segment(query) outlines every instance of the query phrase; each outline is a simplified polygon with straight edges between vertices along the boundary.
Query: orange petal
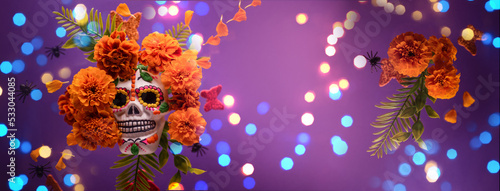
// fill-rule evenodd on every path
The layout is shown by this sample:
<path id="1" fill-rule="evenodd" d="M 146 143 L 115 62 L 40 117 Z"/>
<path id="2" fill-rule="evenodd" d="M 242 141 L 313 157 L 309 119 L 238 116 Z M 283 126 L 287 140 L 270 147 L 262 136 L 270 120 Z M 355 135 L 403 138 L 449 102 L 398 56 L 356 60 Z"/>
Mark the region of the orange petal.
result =
<path id="1" fill-rule="evenodd" d="M 246 21 L 247 19 L 246 15 L 246 11 L 243 9 L 242 9 L 240 5 L 241 5 L 241 1 L 240 0 L 239 9 L 238 11 L 232 19 L 226 22 L 227 23 L 228 23 L 233 20 L 238 21 L 236 22 Z"/>
<path id="2" fill-rule="evenodd" d="M 116 9 L 116 12 L 122 16 L 127 17 L 131 16 L 131 13 L 128 7 L 125 3 L 121 3 Z"/>
<path id="3" fill-rule="evenodd" d="M 64 82 L 62 82 L 58 80 L 53 80 L 53 81 L 46 83 L 46 86 L 48 93 L 52 93 L 60 89 L 64 83 L 68 83 L 68 81 Z"/>
<path id="4" fill-rule="evenodd" d="M 211 66 L 211 62 L 209 60 L 211 59 L 208 57 L 202 57 L 197 60 L 197 64 L 201 67 L 205 69 L 209 69 Z"/>
<path id="5" fill-rule="evenodd" d="M 71 133 L 67 135 L 67 145 L 70 146 L 78 144 L 78 141 L 77 143 L 76 138 L 74 134 L 72 133 Z"/>
<path id="6" fill-rule="evenodd" d="M 445 121 L 446 121 L 450 123 L 456 123 L 457 115 L 456 111 L 457 110 L 453 109 L 449 111 L 445 114 L 445 119 L 444 117 Z"/>
<path id="7" fill-rule="evenodd" d="M 465 91 L 463 95 L 463 106 L 466 107 L 466 108 L 471 106 L 475 101 L 475 99 L 468 93 L 470 92 Z"/>
<path id="8" fill-rule="evenodd" d="M 261 0 L 253 0 L 252 3 L 246 6 L 245 9 L 251 6 L 255 6 L 254 7 L 261 5 Z"/>
<path id="9" fill-rule="evenodd" d="M 229 35 L 228 34 L 228 30 L 227 25 L 222 22 L 222 17 L 221 15 L 221 19 L 216 28 L 217 36 L 221 37 Z"/>
<path id="10" fill-rule="evenodd" d="M 194 12 L 190 10 L 189 10 L 185 12 L 185 25 L 188 26 L 189 26 L 191 20 Z"/>
<path id="11" fill-rule="evenodd" d="M 63 161 L 63 156 L 61 156 L 58 162 L 55 167 L 58 171 L 62 171 L 61 170 L 66 168 L 66 166 Z"/>
<path id="12" fill-rule="evenodd" d="M 32 159 L 36 162 L 37 162 L 37 158 L 38 158 L 40 154 L 39 155 L 39 151 L 41 147 L 39 147 L 39 148 L 32 151 L 31 151 L 30 155 Z"/>
<path id="13" fill-rule="evenodd" d="M 220 40 L 219 36 L 213 36 L 209 37 L 209 38 L 204 45 L 206 44 L 210 44 L 216 46 L 220 44 Z"/>

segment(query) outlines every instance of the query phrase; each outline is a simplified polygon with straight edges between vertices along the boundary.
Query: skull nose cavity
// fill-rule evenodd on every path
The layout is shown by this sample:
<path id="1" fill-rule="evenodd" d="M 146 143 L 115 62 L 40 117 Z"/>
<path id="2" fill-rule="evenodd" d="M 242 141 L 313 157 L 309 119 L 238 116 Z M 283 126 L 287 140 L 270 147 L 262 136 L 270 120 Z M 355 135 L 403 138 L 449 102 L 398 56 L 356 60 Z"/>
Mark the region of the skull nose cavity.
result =
<path id="1" fill-rule="evenodd" d="M 128 115 L 139 115 L 140 113 L 139 109 L 134 105 L 133 105 L 129 108 L 128 113 Z"/>

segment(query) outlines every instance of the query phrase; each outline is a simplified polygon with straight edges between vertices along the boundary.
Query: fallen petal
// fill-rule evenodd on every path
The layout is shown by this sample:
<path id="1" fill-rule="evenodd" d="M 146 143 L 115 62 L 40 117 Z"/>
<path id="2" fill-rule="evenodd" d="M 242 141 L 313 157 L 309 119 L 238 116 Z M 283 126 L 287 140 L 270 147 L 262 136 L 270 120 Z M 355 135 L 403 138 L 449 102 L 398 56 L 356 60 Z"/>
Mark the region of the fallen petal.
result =
<path id="1" fill-rule="evenodd" d="M 189 26 L 191 20 L 194 12 L 190 10 L 189 10 L 185 12 L 185 25 L 188 26 Z"/>
<path id="2" fill-rule="evenodd" d="M 209 69 L 211 66 L 210 58 L 208 57 L 202 57 L 197 60 L 197 64 L 201 67 L 205 69 Z"/>
<path id="3" fill-rule="evenodd" d="M 220 44 L 220 40 L 219 36 L 215 36 L 215 37 L 212 36 L 210 37 L 209 38 L 204 45 L 206 44 L 210 44 L 216 46 Z"/>
<path id="4" fill-rule="evenodd" d="M 58 162 L 55 167 L 57 167 L 55 168 L 59 171 L 61 171 L 61 170 L 66 168 L 66 166 L 63 161 L 63 156 L 61 156 Z"/>
<path id="5" fill-rule="evenodd" d="M 39 147 L 39 148 L 32 151 L 31 151 L 30 155 L 32 159 L 36 162 L 37 162 L 37 158 L 38 158 L 40 154 L 39 155 L 39 151 L 41 147 Z"/>
<path id="6" fill-rule="evenodd" d="M 255 7 L 261 5 L 261 0 L 253 0 L 252 3 L 246 6 L 245 9 L 251 6 Z"/>
<path id="7" fill-rule="evenodd" d="M 228 34 L 228 30 L 227 25 L 222 22 L 222 17 L 221 15 L 221 19 L 216 28 L 217 36 L 221 37 L 229 35 Z"/>
<path id="8" fill-rule="evenodd" d="M 470 92 L 465 91 L 463 95 L 463 106 L 466 107 L 466 108 L 471 106 L 475 101 L 475 99 L 468 93 Z"/>
<path id="9" fill-rule="evenodd" d="M 131 16 L 131 13 L 128 7 L 125 3 L 121 3 L 121 5 L 120 3 L 116 10 L 116 12 L 122 16 L 127 17 Z"/>
<path id="10" fill-rule="evenodd" d="M 53 81 L 46 83 L 46 86 L 48 93 L 52 93 L 58 90 L 62 87 L 63 84 L 68 83 L 66 80 L 66 82 L 62 82 L 58 80 L 53 80 Z"/>
<path id="11" fill-rule="evenodd" d="M 241 2 L 240 0 L 239 9 L 238 11 L 232 19 L 226 22 L 226 23 L 230 23 L 229 22 L 234 20 L 238 22 L 245 21 L 247 20 L 246 13 L 246 11 L 245 10 L 241 8 Z"/>
<path id="12" fill-rule="evenodd" d="M 445 114 L 445 119 L 444 117 L 445 121 L 446 121 L 450 123 L 456 123 L 457 115 L 456 111 L 457 110 L 453 109 L 449 111 Z"/>

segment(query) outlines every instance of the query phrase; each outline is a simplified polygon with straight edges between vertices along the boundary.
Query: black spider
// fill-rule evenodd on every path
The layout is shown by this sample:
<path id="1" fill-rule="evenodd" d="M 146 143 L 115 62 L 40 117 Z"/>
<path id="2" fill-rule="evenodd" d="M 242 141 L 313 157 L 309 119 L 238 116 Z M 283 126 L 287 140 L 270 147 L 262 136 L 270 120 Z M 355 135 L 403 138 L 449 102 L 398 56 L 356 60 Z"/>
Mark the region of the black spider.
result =
<path id="1" fill-rule="evenodd" d="M 380 65 L 382 64 L 380 63 L 381 59 L 380 57 L 377 57 L 378 52 L 374 53 L 376 54 L 374 56 L 371 50 L 369 54 L 367 51 L 367 56 L 362 55 L 370 62 L 371 68 L 371 72 L 373 72 L 374 67 L 377 73 L 377 66 L 380 70 L 381 69 Z"/>
<path id="2" fill-rule="evenodd" d="M 33 167 L 29 168 L 30 172 L 29 174 L 33 174 L 32 178 L 36 177 L 35 176 L 35 174 L 38 178 L 42 178 L 43 176 L 47 177 L 47 176 L 46 172 L 50 173 L 51 166 L 47 167 L 48 166 L 50 162 L 46 163 L 48 164 L 42 165 L 37 165 L 29 164 Z"/>
<path id="3" fill-rule="evenodd" d="M 209 148 L 205 147 L 199 143 L 196 143 L 191 146 L 188 147 L 191 147 L 191 152 L 196 153 L 197 153 L 197 158 L 199 154 L 201 156 L 202 156 L 207 153 L 206 152 L 205 150 L 209 150 L 207 149 Z"/>
<path id="4" fill-rule="evenodd" d="M 54 47 L 44 47 L 49 50 L 46 50 L 47 57 L 49 57 L 50 55 L 51 61 L 55 55 L 56 59 L 57 57 L 58 59 L 61 54 L 65 55 L 66 54 L 63 51 L 65 50 L 61 48 L 61 46 L 62 43 Z"/>
<path id="5" fill-rule="evenodd" d="M 33 82 L 29 82 L 27 80 L 25 84 L 21 84 L 20 87 L 16 92 L 20 94 L 17 95 L 20 101 L 21 99 L 24 104 L 26 97 L 30 95 L 30 94 L 36 86 L 37 85 L 33 85 Z"/>

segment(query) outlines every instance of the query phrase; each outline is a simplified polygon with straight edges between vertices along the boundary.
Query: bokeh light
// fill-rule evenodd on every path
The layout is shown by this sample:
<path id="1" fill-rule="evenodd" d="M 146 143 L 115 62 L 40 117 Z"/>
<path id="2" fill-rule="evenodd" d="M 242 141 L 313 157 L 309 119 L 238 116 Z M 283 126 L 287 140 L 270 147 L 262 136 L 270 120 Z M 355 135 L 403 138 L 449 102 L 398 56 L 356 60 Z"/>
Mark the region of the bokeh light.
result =
<path id="1" fill-rule="evenodd" d="M 308 126 L 312 125 L 314 121 L 314 116 L 310 113 L 304 113 L 301 118 L 301 121 L 303 125 Z"/>
<path id="2" fill-rule="evenodd" d="M 469 143 L 469 147 L 470 146 L 472 150 L 478 150 L 481 146 L 482 144 L 479 138 L 479 136 L 474 136 L 476 137 L 473 137 Z"/>
<path id="3" fill-rule="evenodd" d="M 469 28 L 465 28 L 464 30 L 463 28 L 461 35 L 463 39 L 464 37 L 464 40 L 468 41 L 472 40 L 472 39 L 474 36 L 474 32 L 473 30 Z"/>
<path id="4" fill-rule="evenodd" d="M 216 146 L 216 150 L 218 154 L 225 154 L 229 155 L 231 150 L 229 145 L 228 143 L 224 141 L 219 141 L 221 142 L 218 142 Z"/>
<path id="5" fill-rule="evenodd" d="M 377 0 L 375 1 L 376 5 L 377 6 L 382 7 L 386 5 L 387 4 L 387 0 Z"/>
<path id="6" fill-rule="evenodd" d="M 47 83 L 53 80 L 53 77 L 51 73 L 45 72 L 47 73 L 42 74 L 41 79 L 42 83 L 46 84 Z"/>
<path id="7" fill-rule="evenodd" d="M 447 37 L 449 37 L 451 34 L 451 29 L 449 27 L 445 26 L 443 28 L 442 26 L 440 33 L 441 31 L 441 34 Z"/>
<path id="8" fill-rule="evenodd" d="M 168 11 L 171 16 L 176 16 L 179 12 L 179 8 L 177 6 L 173 5 L 169 7 Z"/>
<path id="9" fill-rule="evenodd" d="M 6 125 L 2 123 L 0 125 L 0 137 L 4 137 L 7 133 L 8 129 Z"/>
<path id="10" fill-rule="evenodd" d="M 171 152 L 174 154 L 180 154 L 182 152 L 183 148 L 182 144 L 177 142 L 173 143 L 170 146 Z"/>
<path id="11" fill-rule="evenodd" d="M 327 56 L 331 56 L 335 55 L 336 51 L 336 49 L 332 46 L 327 46 L 325 49 L 325 53 Z"/>
<path id="12" fill-rule="evenodd" d="M 71 158 L 73 154 L 71 150 L 67 149 L 65 149 L 64 151 L 63 149 L 62 155 L 63 153 L 63 158 L 67 160 L 71 159 Z"/>
<path id="13" fill-rule="evenodd" d="M 23 141 L 21 145 L 21 152 L 25 154 L 30 153 L 32 148 L 32 146 L 30 142 L 28 141 Z"/>
<path id="14" fill-rule="evenodd" d="M 257 129 L 256 125 L 252 123 L 250 123 L 246 125 L 245 128 L 245 132 L 249 135 L 254 135 L 256 133 Z"/>
<path id="15" fill-rule="evenodd" d="M 221 166 L 224 167 L 229 165 L 231 160 L 229 156 L 225 154 L 223 154 L 219 156 L 218 161 Z"/>
<path id="16" fill-rule="evenodd" d="M 36 191 L 48 191 L 47 187 L 43 185 L 41 185 L 37 187 Z"/>
<path id="17" fill-rule="evenodd" d="M 156 32 L 163 33 L 165 32 L 165 29 L 163 23 L 159 22 L 157 22 L 153 24 L 152 27 L 152 32 Z"/>
<path id="18" fill-rule="evenodd" d="M 330 144 L 331 142 L 332 146 L 334 145 L 339 141 L 341 141 L 341 137 L 340 137 L 336 135 L 332 136 L 332 138 L 330 140 Z"/>
<path id="19" fill-rule="evenodd" d="M 45 146 L 45 145 L 41 147 L 39 151 L 40 157 L 45 158 L 46 158 L 50 157 L 51 153 L 51 148 L 47 146 Z"/>
<path id="20" fill-rule="evenodd" d="M 18 149 L 21 145 L 21 143 L 19 139 L 17 138 L 15 138 L 14 141 L 14 149 Z"/>
<path id="21" fill-rule="evenodd" d="M 235 102 L 234 97 L 230 95 L 227 95 L 223 97 L 223 101 L 225 106 L 230 107 L 232 107 L 233 106 Z"/>
<path id="22" fill-rule="evenodd" d="M 435 161 L 431 160 L 427 162 L 424 167 L 424 172 L 427 173 L 430 168 L 430 167 L 437 166 L 437 163 Z"/>
<path id="23" fill-rule="evenodd" d="M 432 139 L 426 139 L 428 140 L 424 140 L 425 144 L 426 144 L 427 148 L 424 152 L 429 155 L 433 155 L 437 153 L 439 151 L 440 147 L 438 142 Z"/>
<path id="24" fill-rule="evenodd" d="M 416 151 L 415 146 L 411 145 L 407 145 L 405 148 L 405 154 L 408 156 L 412 156 Z"/>
<path id="25" fill-rule="evenodd" d="M 17 26 L 21 26 L 25 24 L 26 20 L 26 18 L 24 14 L 22 13 L 15 13 L 13 17 L 13 23 Z"/>
<path id="26" fill-rule="evenodd" d="M 42 66 L 46 65 L 47 61 L 47 59 L 46 55 L 42 54 L 40 54 L 36 57 L 36 61 L 38 65 Z"/>
<path id="27" fill-rule="evenodd" d="M 205 2 L 198 2 L 195 6 L 194 12 L 198 15 L 200 16 L 204 16 L 207 15 L 210 9 L 209 5 Z"/>
<path id="28" fill-rule="evenodd" d="M 159 5 L 163 5 L 167 2 L 165 1 L 157 1 L 155 2 Z"/>
<path id="29" fill-rule="evenodd" d="M 63 38 L 66 34 L 66 30 L 62 27 L 58 27 L 56 30 L 56 35 L 61 38 Z"/>
<path id="30" fill-rule="evenodd" d="M 425 163 L 426 159 L 426 157 L 424 153 L 420 152 L 416 152 L 413 156 L 412 158 L 413 162 L 417 165 L 421 165 Z"/>
<path id="31" fill-rule="evenodd" d="M 77 184 L 76 186 L 75 184 L 74 190 L 77 191 L 84 191 L 84 186 L 81 184 Z"/>
<path id="32" fill-rule="evenodd" d="M 390 3 L 387 3 L 384 7 L 385 12 L 388 13 L 392 13 L 394 10 L 395 9 L 394 4 Z"/>
<path id="33" fill-rule="evenodd" d="M 446 0 L 442 0 L 438 2 L 437 6 L 439 11 L 442 12 L 446 12 L 448 11 L 450 7 L 449 8 L 449 4 Z"/>
<path id="34" fill-rule="evenodd" d="M 403 15 L 405 12 L 406 11 L 405 6 L 400 4 L 401 5 L 397 5 L 395 8 L 395 10 L 396 14 L 401 15 Z"/>
<path id="35" fill-rule="evenodd" d="M 355 67 L 360 69 L 365 67 L 367 62 L 366 58 L 362 55 L 357 55 L 354 59 L 354 65 Z"/>
<path id="36" fill-rule="evenodd" d="M 500 48 L 500 37 L 496 37 L 494 38 L 492 43 L 495 48 Z"/>
<path id="37" fill-rule="evenodd" d="M 158 9 L 158 15 L 163 16 L 165 16 L 168 12 L 168 8 L 164 6 L 160 6 Z"/>
<path id="38" fill-rule="evenodd" d="M 246 176 L 249 176 L 253 174 L 254 170 L 254 166 L 252 164 L 248 163 L 247 163 L 243 165 L 241 169 L 242 173 Z"/>
<path id="39" fill-rule="evenodd" d="M 18 74 L 24 71 L 25 67 L 25 65 L 24 61 L 20 60 L 16 60 L 12 62 L 12 73 L 14 74 Z"/>
<path id="40" fill-rule="evenodd" d="M 489 144 L 491 142 L 492 138 L 491 132 L 490 134 L 488 131 L 485 131 L 481 133 L 479 137 L 480 140 L 482 144 Z"/>
<path id="41" fill-rule="evenodd" d="M 457 151 L 454 149 L 449 149 L 447 152 L 447 157 L 452 160 L 456 158 L 457 156 Z"/>
<path id="42" fill-rule="evenodd" d="M 66 174 L 63 179 L 64 184 L 68 187 L 70 187 L 74 185 L 74 184 L 75 183 L 71 182 L 71 178 L 72 174 Z"/>
<path id="43" fill-rule="evenodd" d="M 295 148 L 295 153 L 300 156 L 301 155 L 303 155 L 305 153 L 306 149 L 304 145 L 300 144 L 298 144 Z"/>
<path id="44" fill-rule="evenodd" d="M 3 93 L 3 89 L 0 85 L 0 97 Z"/>
<path id="45" fill-rule="evenodd" d="M 168 187 L 168 190 L 184 190 L 184 188 L 182 184 L 176 182 L 172 182 Z"/>
<path id="46" fill-rule="evenodd" d="M 345 115 L 341 118 L 341 122 L 342 126 L 347 127 L 345 128 L 350 127 L 351 127 L 353 123 L 353 120 L 351 116 L 349 115 Z"/>
<path id="47" fill-rule="evenodd" d="M 321 72 L 326 74 L 327 73 L 330 71 L 330 65 L 328 63 L 324 62 L 322 64 L 321 62 L 320 69 Z"/>
<path id="48" fill-rule="evenodd" d="M 451 183 L 447 182 L 449 181 L 444 181 L 441 185 L 441 191 L 451 191 L 452 189 Z"/>
<path id="49" fill-rule="evenodd" d="M 488 122 L 490 126 L 494 127 L 498 127 L 500 124 L 500 113 L 498 112 L 494 112 L 496 113 L 491 114 L 488 119 Z"/>
<path id="50" fill-rule="evenodd" d="M 345 20 L 344 23 L 344 27 L 348 30 L 349 30 L 353 29 L 355 24 L 354 23 L 353 21 L 349 20 Z"/>
<path id="51" fill-rule="evenodd" d="M 233 125 L 237 125 L 239 124 L 241 119 L 239 114 L 235 113 L 231 113 L 229 116 L 229 122 Z"/>
<path id="52" fill-rule="evenodd" d="M 143 9 L 142 13 L 143 11 L 143 17 L 148 20 L 150 20 L 154 18 L 156 14 L 156 10 L 151 6 L 147 6 Z"/>
<path id="53" fill-rule="evenodd" d="M 385 191 L 393 191 L 394 186 L 394 182 L 390 180 L 385 180 L 382 184 L 382 189 Z"/>
<path id="54" fill-rule="evenodd" d="M 439 168 L 437 166 L 433 166 L 429 168 L 426 174 L 426 179 L 431 183 L 432 183 L 436 182 L 439 178 L 441 173 Z"/>
<path id="55" fill-rule="evenodd" d="M 208 146 L 211 142 L 212 138 L 211 137 L 208 133 L 205 133 L 201 135 L 200 138 L 201 138 L 200 143 L 201 144 L 204 146 Z"/>
<path id="56" fill-rule="evenodd" d="M 12 72 L 12 64 L 8 61 L 3 61 L 0 65 L 0 69 L 2 73 L 6 74 L 10 74 L 8 73 Z"/>
<path id="57" fill-rule="evenodd" d="M 83 4 L 77 4 L 74 9 L 73 11 L 73 15 L 76 20 L 80 20 L 84 19 L 87 13 L 87 9 L 85 5 Z"/>
<path id="58" fill-rule="evenodd" d="M 342 95 L 341 91 L 337 91 L 336 93 L 332 93 L 330 90 L 329 95 L 329 97 L 333 100 L 335 101 L 340 99 L 342 96 Z"/>
<path id="59" fill-rule="evenodd" d="M 254 179 L 255 178 L 250 177 L 246 177 L 243 181 L 243 184 L 246 189 L 252 189 L 254 188 L 256 183 Z"/>
<path id="60" fill-rule="evenodd" d="M 297 137 L 297 142 L 304 145 L 308 145 L 310 141 L 310 137 L 308 133 L 302 132 L 303 133 L 299 133 Z"/>
<path id="61" fill-rule="evenodd" d="M 196 182 L 194 190 L 208 190 L 208 185 L 205 181 L 201 180 L 200 180 Z"/>
<path id="62" fill-rule="evenodd" d="M 305 101 L 309 103 L 313 102 L 315 98 L 315 96 L 314 92 L 310 91 L 308 92 L 304 95 L 304 97 Z"/>
<path id="63" fill-rule="evenodd" d="M 296 22 L 301 25 L 305 24 L 308 20 L 308 18 L 307 14 L 304 13 L 300 13 L 296 15 Z"/>
<path id="64" fill-rule="evenodd" d="M 499 167 L 500 169 L 499 162 L 495 160 L 490 160 L 492 161 L 489 161 L 487 165 L 487 169 L 490 173 L 494 174 L 499 172 Z"/>
<path id="65" fill-rule="evenodd" d="M 24 174 L 20 174 L 22 175 L 17 176 L 22 179 L 23 183 L 23 185 L 26 185 L 27 184 L 29 180 L 27 176 Z"/>
<path id="66" fill-rule="evenodd" d="M 284 157 L 281 161 L 281 168 L 287 171 L 293 168 L 294 163 L 292 159 L 288 157 Z"/>
<path id="67" fill-rule="evenodd" d="M 24 185 L 23 181 L 22 179 L 18 177 L 14 177 L 13 180 L 14 181 L 9 181 L 7 179 L 9 187 L 12 191 L 17 191 L 22 190 L 22 189 Z"/>
<path id="68" fill-rule="evenodd" d="M 42 93 L 39 89 L 33 89 L 30 94 L 30 97 L 35 101 L 39 101 L 42 97 L 43 94 Z"/>
<path id="69" fill-rule="evenodd" d="M 223 124 L 222 125 L 222 121 L 219 119 L 216 118 L 214 119 L 210 122 L 210 126 L 213 130 L 217 131 L 221 129 Z"/>
<path id="70" fill-rule="evenodd" d="M 29 42 L 26 42 L 22 44 L 21 49 L 22 53 L 26 55 L 28 55 L 32 54 L 34 50 L 34 46 Z"/>
<path id="71" fill-rule="evenodd" d="M 414 11 L 412 14 L 412 19 L 416 21 L 418 21 L 422 20 L 422 12 L 418 11 Z"/>
<path id="72" fill-rule="evenodd" d="M 333 144 L 333 152 L 338 155 L 340 156 L 345 154 L 347 152 L 348 148 L 348 146 L 346 142 L 341 139 L 340 140 L 340 136 L 339 139 L 333 140 L 334 139 L 333 137 L 331 141 Z"/>
<path id="73" fill-rule="evenodd" d="M 396 184 L 394 187 L 394 191 L 406 191 L 406 188 L 403 184 L 399 183 L 400 184 Z"/>
<path id="74" fill-rule="evenodd" d="M 336 37 L 332 34 L 330 34 L 327 38 L 327 42 L 328 44 L 333 45 L 337 43 L 338 42 L 338 38 Z"/>
<path id="75" fill-rule="evenodd" d="M 341 27 L 336 27 L 333 29 L 333 33 L 334 37 L 339 38 L 341 38 L 344 34 L 344 29 Z"/>
<path id="76" fill-rule="evenodd" d="M 269 111 L 270 107 L 269 103 L 267 102 L 263 102 L 259 103 L 257 107 L 257 111 L 260 115 L 264 115 Z"/>
<path id="77" fill-rule="evenodd" d="M 343 90 L 347 89 L 349 88 L 349 84 L 348 80 L 344 79 L 341 79 L 339 82 L 339 87 Z"/>
<path id="78" fill-rule="evenodd" d="M 492 40 L 492 35 L 489 33 L 484 33 L 481 38 L 481 40 L 484 45 L 488 45 L 491 44 Z"/>
<path id="79" fill-rule="evenodd" d="M 59 77 L 63 79 L 68 79 L 71 75 L 71 71 L 69 67 L 65 67 L 61 69 L 60 69 L 58 73 Z"/>

